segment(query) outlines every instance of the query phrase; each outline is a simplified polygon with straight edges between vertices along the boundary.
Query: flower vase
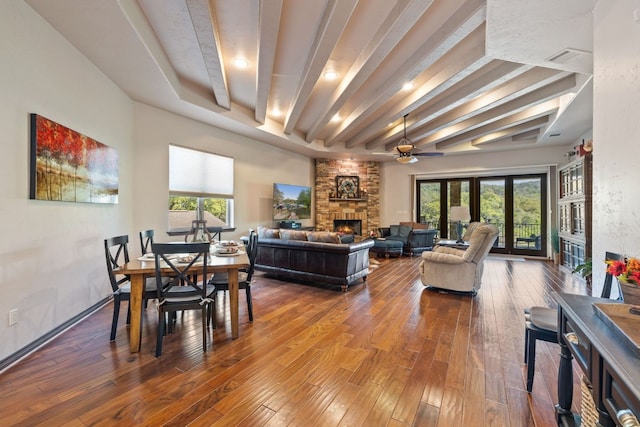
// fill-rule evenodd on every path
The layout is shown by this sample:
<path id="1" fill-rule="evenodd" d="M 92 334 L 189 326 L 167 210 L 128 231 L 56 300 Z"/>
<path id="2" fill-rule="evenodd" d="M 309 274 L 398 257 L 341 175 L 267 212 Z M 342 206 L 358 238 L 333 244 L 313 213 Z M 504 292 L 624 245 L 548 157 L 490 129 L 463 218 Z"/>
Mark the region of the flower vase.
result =
<path id="1" fill-rule="evenodd" d="M 640 286 L 634 283 L 630 283 L 622 281 L 623 280 L 618 280 L 623 298 L 624 304 L 640 305 Z"/>

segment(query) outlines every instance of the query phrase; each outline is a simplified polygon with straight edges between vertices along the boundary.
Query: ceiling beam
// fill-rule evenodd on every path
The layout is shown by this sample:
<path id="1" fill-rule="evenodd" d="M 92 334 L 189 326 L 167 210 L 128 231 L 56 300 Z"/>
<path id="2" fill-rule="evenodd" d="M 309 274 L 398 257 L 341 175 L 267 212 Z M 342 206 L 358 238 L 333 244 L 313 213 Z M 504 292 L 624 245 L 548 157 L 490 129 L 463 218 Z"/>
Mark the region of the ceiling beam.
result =
<path id="1" fill-rule="evenodd" d="M 407 71 L 392 74 L 377 87 L 366 90 L 367 96 L 334 131 L 325 138 L 325 146 L 329 147 L 339 141 L 347 140 L 350 136 L 371 125 L 373 120 L 372 115 L 382 110 L 374 127 L 383 128 L 394 119 L 389 118 L 389 110 L 381 107 L 393 100 L 401 98 L 406 105 L 410 105 L 413 101 L 426 95 L 435 96 L 464 77 L 462 69 L 469 73 L 491 61 L 484 56 L 485 38 L 485 8 L 483 2 L 466 2 L 459 8 L 451 12 L 449 18 L 443 23 L 438 21 L 441 17 L 435 13 L 429 14 L 421 25 L 434 28 L 433 35 L 424 42 L 419 44 L 417 49 L 396 69 Z M 419 82 L 426 79 L 430 81 L 410 93 L 402 92 L 402 85 L 409 81 Z M 436 75 L 437 71 L 431 69 L 440 61 L 440 68 L 449 68 Z M 398 118 L 404 116 L 406 109 L 401 110 L 395 109 L 393 114 Z M 433 4 L 432 9 L 441 5 L 437 2 Z M 449 50 L 451 45 L 453 52 Z"/>
<path id="2" fill-rule="evenodd" d="M 526 94 L 509 102 L 497 106 L 493 109 L 487 110 L 472 119 L 478 123 L 483 123 L 487 120 L 502 117 L 506 115 L 520 110 L 537 103 L 541 103 L 550 99 L 555 98 L 569 91 L 575 87 L 575 75 L 571 75 L 548 85 L 541 89 Z M 436 143 L 436 149 L 441 150 L 455 144 L 444 141 Z M 465 124 L 461 122 L 460 127 L 463 127 Z M 418 145 L 422 145 L 422 140 L 420 144 L 416 143 Z"/>
<path id="3" fill-rule="evenodd" d="M 549 116 L 546 116 L 535 119 L 491 133 L 485 135 L 472 140 L 471 143 L 474 146 L 478 146 L 489 143 L 514 135 L 520 134 L 524 132 L 528 132 L 535 129 L 539 129 L 549 122 Z"/>
<path id="4" fill-rule="evenodd" d="M 255 117 L 256 121 L 263 124 L 265 123 L 268 102 L 270 91 L 277 45 L 283 0 L 260 0 L 259 12 L 257 50 L 256 94 Z"/>
<path id="5" fill-rule="evenodd" d="M 357 4 L 358 0 L 329 0 L 326 6 L 310 51 L 300 80 L 291 101 L 284 124 L 284 134 L 291 134 L 294 129 L 327 62 Z"/>
<path id="6" fill-rule="evenodd" d="M 208 0 L 186 0 L 187 7 L 206 67 L 215 99 L 218 105 L 228 110 L 232 107 L 224 67 L 221 49 L 219 41 L 220 39 L 217 28 L 215 12 L 210 7 Z"/>
<path id="7" fill-rule="evenodd" d="M 534 93 L 542 87 L 556 81 L 566 74 L 555 70 L 535 68 L 519 76 L 447 112 L 411 131 L 409 137 L 418 146 L 423 144 L 421 140 L 442 129 L 456 125 L 458 129 L 464 128 L 459 123 L 476 116 L 475 122 L 478 126 L 491 118 L 491 110 L 501 105 L 506 104 L 503 115 L 511 113 L 507 106 L 517 105 L 520 110 L 536 102 L 542 102 L 550 96 L 546 92 L 552 92 L 552 96 L 563 91 L 566 86 L 575 87 L 575 77 L 566 82 L 556 91 L 556 86 L 552 86 L 538 96 L 534 95 L 526 96 L 527 94 Z M 390 142 L 384 145 L 387 151 L 392 149 L 395 144 Z M 509 103 L 515 99 L 519 99 L 514 103 Z M 423 114 L 419 112 L 419 119 Z"/>
<path id="8" fill-rule="evenodd" d="M 416 110 L 412 112 L 413 117 L 419 117 L 420 121 L 425 123 L 475 98 L 486 92 L 507 82 L 528 71 L 530 67 L 519 64 L 497 60 L 493 60 L 488 64 L 470 75 L 456 85 L 435 97 L 431 101 L 416 105 Z M 367 133 L 362 133 L 356 136 L 354 140 L 360 139 L 366 142 L 365 147 L 370 150 L 393 140 L 397 140 L 403 130 L 399 125 L 380 134 L 378 129 L 372 129 Z M 374 134 L 377 130 L 379 134 Z"/>
<path id="9" fill-rule="evenodd" d="M 494 111 L 487 112 L 486 115 L 480 118 L 472 117 L 449 128 L 445 128 L 428 136 L 420 141 L 422 146 L 429 144 L 439 143 L 441 141 L 447 141 L 438 147 L 442 149 L 448 148 L 462 141 L 473 139 L 488 133 L 497 131 L 536 118 L 549 115 L 553 113 L 557 113 L 560 104 L 559 99 L 557 97 L 521 110 L 516 109 L 514 115 L 510 110 L 505 114 L 493 116 Z M 463 135 L 462 139 L 453 139 L 459 135 Z"/>
<path id="10" fill-rule="evenodd" d="M 347 101 L 376 70 L 394 48 L 411 29 L 433 2 L 433 0 L 398 0 L 389 14 L 371 38 L 367 45 L 356 59 L 330 98 L 328 105 L 306 132 L 305 141 L 312 142 L 320 132 Z"/>

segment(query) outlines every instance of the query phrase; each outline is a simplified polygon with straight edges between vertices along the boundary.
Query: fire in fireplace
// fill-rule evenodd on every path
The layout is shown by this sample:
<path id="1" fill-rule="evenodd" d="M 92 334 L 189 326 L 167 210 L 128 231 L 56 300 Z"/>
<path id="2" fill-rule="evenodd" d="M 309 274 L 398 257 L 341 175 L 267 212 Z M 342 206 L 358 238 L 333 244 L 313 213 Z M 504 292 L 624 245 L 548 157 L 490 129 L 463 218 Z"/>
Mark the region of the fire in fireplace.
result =
<path id="1" fill-rule="evenodd" d="M 361 235 L 362 220 L 342 220 L 334 220 L 334 231 L 342 233 L 347 234 Z"/>

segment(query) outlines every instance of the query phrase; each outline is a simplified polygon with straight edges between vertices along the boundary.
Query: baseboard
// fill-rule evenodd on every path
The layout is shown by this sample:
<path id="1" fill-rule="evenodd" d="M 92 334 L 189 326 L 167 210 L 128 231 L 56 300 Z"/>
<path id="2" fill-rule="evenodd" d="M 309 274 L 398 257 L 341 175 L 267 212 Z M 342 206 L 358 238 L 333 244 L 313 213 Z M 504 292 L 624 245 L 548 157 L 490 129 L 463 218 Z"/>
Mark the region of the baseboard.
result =
<path id="1" fill-rule="evenodd" d="M 41 347 L 57 336 L 78 323 L 102 307 L 110 301 L 113 297 L 107 297 L 67 321 L 41 337 L 1 361 L 0 362 L 0 373 Z"/>

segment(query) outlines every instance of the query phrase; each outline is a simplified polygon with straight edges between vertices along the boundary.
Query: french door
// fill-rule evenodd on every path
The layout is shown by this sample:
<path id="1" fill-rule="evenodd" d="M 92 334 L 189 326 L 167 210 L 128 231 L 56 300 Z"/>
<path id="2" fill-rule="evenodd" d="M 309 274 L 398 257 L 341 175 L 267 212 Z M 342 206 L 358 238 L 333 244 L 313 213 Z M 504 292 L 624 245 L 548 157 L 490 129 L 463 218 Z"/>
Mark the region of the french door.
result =
<path id="1" fill-rule="evenodd" d="M 418 221 L 439 229 L 441 238 L 458 239 L 458 223 L 450 220 L 451 206 L 462 206 L 469 207 L 471 220 L 494 224 L 499 230 L 499 236 L 491 252 L 537 256 L 546 257 L 546 207 L 547 203 L 545 174 L 473 178 L 464 178 L 418 181 L 416 199 Z"/>

